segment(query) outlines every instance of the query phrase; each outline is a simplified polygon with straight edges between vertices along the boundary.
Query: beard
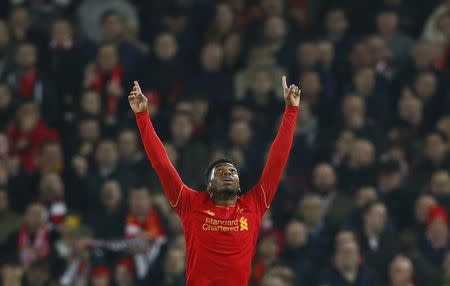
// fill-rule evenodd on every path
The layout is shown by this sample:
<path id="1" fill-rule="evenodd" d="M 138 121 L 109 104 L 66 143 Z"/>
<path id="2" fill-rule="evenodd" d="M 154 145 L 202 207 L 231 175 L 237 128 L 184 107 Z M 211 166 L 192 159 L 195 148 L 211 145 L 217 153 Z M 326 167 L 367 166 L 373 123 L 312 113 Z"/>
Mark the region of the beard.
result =
<path id="1" fill-rule="evenodd" d="M 220 192 L 224 194 L 237 195 L 239 192 L 239 190 L 235 190 L 230 188 L 224 188 L 226 189 L 222 189 Z"/>

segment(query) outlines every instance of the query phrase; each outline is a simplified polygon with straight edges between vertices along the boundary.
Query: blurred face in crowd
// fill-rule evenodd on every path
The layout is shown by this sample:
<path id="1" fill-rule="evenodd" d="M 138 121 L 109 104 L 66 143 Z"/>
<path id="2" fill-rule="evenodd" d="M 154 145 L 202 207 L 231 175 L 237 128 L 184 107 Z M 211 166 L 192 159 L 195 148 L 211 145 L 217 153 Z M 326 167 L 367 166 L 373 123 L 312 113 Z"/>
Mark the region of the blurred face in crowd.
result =
<path id="1" fill-rule="evenodd" d="M 2 50 L 2 49 L 6 47 L 9 43 L 9 31 L 7 26 L 5 22 L 1 20 L 0 21 L 0 54 Z"/>
<path id="2" fill-rule="evenodd" d="M 0 110 L 3 110 L 7 108 L 11 105 L 12 100 L 11 91 L 9 87 L 8 86 L 4 84 L 0 84 Z"/>
<path id="3" fill-rule="evenodd" d="M 294 285 L 295 275 L 292 269 L 287 266 L 278 265 L 271 267 L 271 268 L 266 275 L 281 278 L 283 285 L 288 285 L 286 286 Z"/>
<path id="4" fill-rule="evenodd" d="M 279 251 L 279 247 L 277 243 L 276 238 L 268 236 L 269 237 L 263 237 L 259 243 L 258 248 L 258 253 L 260 257 L 264 260 L 266 260 L 271 261 L 277 257 Z"/>
<path id="5" fill-rule="evenodd" d="M 139 188 L 131 190 L 130 197 L 130 209 L 133 214 L 139 218 L 145 218 L 148 214 L 151 208 L 152 204 L 151 196 L 146 188 Z"/>
<path id="6" fill-rule="evenodd" d="M 375 235 L 379 235 L 384 231 L 386 223 L 387 217 L 387 211 L 385 206 L 381 203 L 377 203 L 373 205 L 372 205 L 369 210 L 367 210 L 364 216 L 364 224 L 366 229 L 370 234 Z"/>
<path id="7" fill-rule="evenodd" d="M 51 31 L 51 40 L 57 43 L 64 43 L 71 42 L 73 39 L 73 30 L 72 26 L 70 22 L 66 20 L 57 20 L 53 23 Z"/>
<path id="8" fill-rule="evenodd" d="M 399 257 L 394 258 L 389 267 L 389 275 L 390 285 L 395 286 L 405 286 L 412 285 L 413 275 L 413 266 L 411 262 L 408 258 L 401 256 L 397 256 Z"/>
<path id="9" fill-rule="evenodd" d="M 136 133 L 132 130 L 130 129 L 126 129 L 128 130 L 124 130 L 119 134 L 118 141 L 119 153 L 121 158 L 125 158 L 132 156 L 137 152 L 138 148 L 138 144 L 137 137 Z"/>
<path id="10" fill-rule="evenodd" d="M 39 160 L 40 162 L 40 167 L 41 171 L 45 172 L 60 171 L 63 165 L 63 151 L 61 145 L 57 142 L 47 142 L 43 147 L 41 152 L 42 152 Z"/>
<path id="11" fill-rule="evenodd" d="M 284 39 L 287 33 L 287 29 L 286 24 L 283 19 L 283 18 L 276 16 L 272 16 L 265 21 L 264 26 L 264 34 L 266 39 L 270 41 L 280 41 Z"/>
<path id="12" fill-rule="evenodd" d="M 392 36 L 396 33 L 398 24 L 398 17 L 396 13 L 389 11 L 386 11 L 379 13 L 377 17 L 377 29 L 379 33 L 383 36 Z"/>
<path id="13" fill-rule="evenodd" d="M 360 127 L 360 126 L 364 121 L 365 109 L 365 105 L 363 100 L 364 99 L 359 96 L 353 95 L 348 95 L 344 98 L 343 107 L 344 119 L 349 127 Z"/>
<path id="14" fill-rule="evenodd" d="M 321 90 L 321 86 L 320 77 L 318 73 L 313 71 L 309 71 L 304 73 L 301 78 L 302 94 L 304 96 L 305 100 L 309 102 L 312 105 L 316 103 L 317 103 L 318 98 L 317 97 Z"/>
<path id="15" fill-rule="evenodd" d="M 412 49 L 412 58 L 416 69 L 421 70 L 425 70 L 429 68 L 432 64 L 433 62 L 431 57 L 432 55 L 432 43 L 424 41 L 419 41 L 414 44 L 414 45 Z"/>
<path id="16" fill-rule="evenodd" d="M 400 100 L 399 101 L 399 115 L 401 119 L 415 126 L 419 125 L 421 123 L 423 116 L 423 107 L 422 103 L 417 97 L 411 96 L 402 96 Z"/>
<path id="17" fill-rule="evenodd" d="M 204 71 L 207 72 L 216 72 L 220 70 L 222 66 L 224 54 L 222 46 L 216 43 L 209 43 L 202 49 L 201 58 L 201 65 Z"/>
<path id="18" fill-rule="evenodd" d="M 338 232 L 335 237 L 335 249 L 338 249 L 347 243 L 352 243 L 357 241 L 355 233 L 353 231 L 344 229 Z"/>
<path id="19" fill-rule="evenodd" d="M 335 51 L 332 42 L 328 41 L 321 41 L 317 46 L 319 54 L 319 58 L 322 64 L 326 66 L 330 66 L 333 64 L 335 55 Z"/>
<path id="20" fill-rule="evenodd" d="M 43 226 L 44 226 L 46 218 L 45 217 L 45 211 L 44 207 L 40 204 L 36 203 L 33 203 L 28 206 L 26 210 L 24 219 L 28 230 L 33 233 Z"/>
<path id="21" fill-rule="evenodd" d="M 40 189 L 40 197 L 43 202 L 51 202 L 57 199 L 59 199 L 63 197 L 64 193 L 64 185 L 60 176 L 56 173 L 47 173 L 41 178 L 39 191 Z"/>
<path id="22" fill-rule="evenodd" d="M 28 11 L 24 8 L 19 6 L 13 9 L 12 10 L 10 14 L 9 21 L 10 28 L 12 31 L 15 37 L 19 40 L 23 40 L 28 29 L 30 20 Z"/>
<path id="23" fill-rule="evenodd" d="M 102 28 L 102 32 L 103 40 L 108 41 L 115 41 L 120 40 L 123 34 L 124 30 L 124 22 L 122 16 L 117 12 L 113 12 L 108 14 L 108 15 L 104 17 L 101 28 Z"/>
<path id="24" fill-rule="evenodd" d="M 7 137 L 4 133 L 0 133 L 0 158 L 5 157 L 8 155 L 9 146 L 9 142 Z"/>
<path id="25" fill-rule="evenodd" d="M 0 215 L 4 214 L 8 209 L 9 207 L 8 197 L 8 193 L 6 189 L 0 189 Z"/>
<path id="26" fill-rule="evenodd" d="M 120 184 L 117 181 L 113 180 L 109 180 L 104 183 L 101 190 L 101 202 L 104 207 L 108 210 L 115 210 L 119 208 L 122 200 L 122 193 Z"/>
<path id="27" fill-rule="evenodd" d="M 37 59 L 37 53 L 36 49 L 34 45 L 29 43 L 24 43 L 19 45 L 16 52 L 16 64 L 19 69 L 23 71 L 27 71 L 28 69 L 32 68 L 36 65 Z"/>
<path id="28" fill-rule="evenodd" d="M 436 171 L 433 175 L 431 179 L 430 188 L 432 194 L 437 195 L 450 194 L 450 176 L 447 170 L 441 170 L 440 171 Z"/>
<path id="29" fill-rule="evenodd" d="M 215 22 L 215 26 L 218 28 L 219 32 L 224 33 L 229 31 L 232 29 L 234 22 L 234 14 L 232 9 L 231 6 L 226 3 L 222 3 L 216 6 L 216 12 L 214 22 Z"/>
<path id="30" fill-rule="evenodd" d="M 447 153 L 448 148 L 447 143 L 444 139 L 443 137 L 436 133 L 432 133 L 427 136 L 426 141 L 426 153 L 429 158 L 434 162 L 436 162 L 440 163 L 445 157 Z"/>
<path id="31" fill-rule="evenodd" d="M 91 278 L 91 280 L 92 286 L 109 286 L 110 284 L 110 277 L 106 275 L 102 275 L 100 276 L 96 276 Z"/>
<path id="32" fill-rule="evenodd" d="M 93 119 L 86 119 L 82 121 L 81 121 L 79 126 L 79 130 L 80 138 L 83 141 L 95 142 L 96 141 L 100 138 L 100 129 L 98 121 Z"/>
<path id="33" fill-rule="evenodd" d="M 365 139 L 359 139 L 354 143 L 353 148 L 350 153 L 350 164 L 351 164 L 356 167 L 369 167 L 373 164 L 375 156 L 375 152 L 373 144 L 369 141 Z"/>
<path id="34" fill-rule="evenodd" d="M 284 10 L 284 1 L 282 0 L 262 0 L 261 5 L 266 15 L 275 16 L 281 16 Z"/>
<path id="35" fill-rule="evenodd" d="M 360 69 L 361 68 L 371 66 L 373 62 L 374 56 L 371 52 L 370 46 L 366 43 L 364 42 L 360 42 L 352 46 L 352 48 L 350 54 L 350 60 L 352 67 L 356 70 Z"/>
<path id="36" fill-rule="evenodd" d="M 264 70 L 259 70 L 254 74 L 253 79 L 250 84 L 250 87 L 255 96 L 255 101 L 257 102 L 259 101 L 257 100 L 261 98 L 261 96 L 268 95 L 269 93 L 273 88 L 273 84 L 272 80 L 268 71 Z"/>
<path id="37" fill-rule="evenodd" d="M 344 33 L 347 29 L 349 25 L 348 21 L 345 14 L 344 10 L 338 9 L 334 9 L 329 11 L 328 11 L 326 15 L 325 22 L 326 31 L 331 35 L 336 34 L 340 34 Z"/>
<path id="38" fill-rule="evenodd" d="M 355 196 L 355 204 L 357 208 L 362 208 L 370 202 L 375 201 L 377 198 L 377 193 L 375 188 L 373 187 L 361 187 L 357 192 Z"/>
<path id="39" fill-rule="evenodd" d="M 309 228 L 314 228 L 319 226 L 323 221 L 325 214 L 325 210 L 324 210 L 321 198 L 317 195 L 306 195 L 301 201 L 299 207 L 300 207 L 299 212 L 305 223 Z"/>
<path id="40" fill-rule="evenodd" d="M 193 131 L 193 123 L 191 118 L 188 114 L 184 113 L 176 113 L 172 119 L 171 126 L 171 133 L 174 144 L 178 147 L 180 147 L 184 145 L 190 141 L 192 137 Z"/>
<path id="41" fill-rule="evenodd" d="M 38 108 L 36 104 L 31 102 L 27 102 L 27 103 L 22 104 L 18 111 L 18 117 L 19 125 L 22 131 L 26 132 L 29 131 L 34 128 L 39 121 L 40 120 L 40 116 Z"/>
<path id="42" fill-rule="evenodd" d="M 231 64 L 235 63 L 235 60 L 237 60 L 241 52 L 241 36 L 237 33 L 232 33 L 227 36 L 224 42 L 224 47 L 223 45 L 224 53 L 224 57 L 227 64 Z"/>
<path id="43" fill-rule="evenodd" d="M 373 70 L 369 68 L 363 68 L 357 72 L 353 78 L 353 83 L 355 87 L 355 92 L 359 95 L 365 96 L 369 95 L 373 92 L 375 85 L 375 75 Z"/>
<path id="44" fill-rule="evenodd" d="M 437 87 L 437 81 L 436 77 L 433 73 L 429 72 L 424 72 L 419 75 L 416 79 L 414 86 L 414 88 L 418 96 L 423 100 L 429 100 L 435 94 Z"/>
<path id="45" fill-rule="evenodd" d="M 100 95 L 96 92 L 92 91 L 88 91 L 83 94 L 81 101 L 81 107 L 82 111 L 88 114 L 93 115 L 99 115 L 101 111 L 101 100 Z"/>
<path id="46" fill-rule="evenodd" d="M 118 63 L 118 54 L 116 46 L 112 44 L 104 44 L 99 48 L 97 56 L 97 62 L 101 70 L 106 73 L 111 72 L 113 69 Z"/>
<path id="47" fill-rule="evenodd" d="M 232 143 L 232 144 L 237 147 L 246 148 L 250 144 L 252 136 L 252 131 L 249 122 L 245 120 L 236 120 L 232 122 L 229 135 Z"/>
<path id="48" fill-rule="evenodd" d="M 335 147 L 337 152 L 342 155 L 344 156 L 348 155 L 355 139 L 354 135 L 351 131 L 347 130 L 343 130 L 339 135 L 336 141 L 336 145 Z"/>
<path id="49" fill-rule="evenodd" d="M 447 138 L 450 138 L 450 117 L 448 116 L 446 116 L 439 119 L 436 125 L 436 129 L 441 132 L 447 136 Z"/>
<path id="50" fill-rule="evenodd" d="M 264 278 L 262 285 L 263 286 L 286 286 L 286 285 L 282 278 L 278 276 L 274 275 L 265 275 Z"/>
<path id="51" fill-rule="evenodd" d="M 299 63 L 300 67 L 302 67 L 306 69 L 313 68 L 314 68 L 317 63 L 319 56 L 319 54 L 316 45 L 312 42 L 304 42 L 299 45 L 297 51 L 297 56 Z M 305 87 L 302 87 L 302 92 L 304 88 Z"/>
<path id="52" fill-rule="evenodd" d="M 326 163 L 322 163 L 322 164 L 317 165 L 313 172 L 313 184 L 317 192 L 318 191 L 324 194 L 334 190 L 336 183 L 336 175 L 334 169 L 330 164 Z"/>
<path id="53" fill-rule="evenodd" d="M 159 59 L 163 61 L 168 61 L 172 59 L 176 56 L 178 48 L 178 45 L 176 39 L 174 35 L 170 33 L 165 32 L 160 34 L 156 37 L 154 44 L 154 48 L 155 56 Z"/>
<path id="54" fill-rule="evenodd" d="M 164 145 L 165 148 L 169 158 L 171 162 L 175 167 L 178 160 L 178 152 L 175 146 L 172 144 L 165 142 Z M 223 159 L 223 156 L 222 157 Z"/>
<path id="55" fill-rule="evenodd" d="M 420 196 L 419 196 L 415 204 L 415 212 L 416 220 L 420 223 L 425 223 L 428 213 L 431 208 L 437 204 L 436 200 L 432 196 L 425 194 Z"/>
<path id="56" fill-rule="evenodd" d="M 449 239 L 449 232 L 447 223 L 442 219 L 440 218 L 436 218 L 428 225 L 427 226 L 427 237 L 433 248 L 439 248 L 446 247 Z"/>
<path id="57" fill-rule="evenodd" d="M 304 223 L 300 221 L 296 220 L 293 220 L 286 225 L 285 232 L 285 238 L 287 247 L 292 248 L 297 248 L 305 246 L 307 242 L 308 238 L 308 232 Z"/>
<path id="58" fill-rule="evenodd" d="M 196 124 L 200 124 L 203 123 L 206 118 L 208 114 L 209 108 L 209 104 L 207 100 L 203 98 L 197 98 L 193 100 L 192 101 L 192 115 L 193 119 Z"/>
<path id="59" fill-rule="evenodd" d="M 100 142 L 97 148 L 95 156 L 96 157 L 96 161 L 99 167 L 102 168 L 113 168 L 117 165 L 118 155 L 117 146 L 115 142 L 110 140 L 105 140 Z"/>
<path id="60" fill-rule="evenodd" d="M 401 170 L 391 170 L 393 171 L 386 172 L 382 172 L 379 174 L 378 181 L 378 186 L 381 191 L 386 192 L 393 191 L 400 187 L 402 182 L 402 175 L 400 171 Z"/>
<path id="61" fill-rule="evenodd" d="M 341 272 L 353 271 L 357 270 L 359 262 L 359 245 L 354 241 L 352 242 L 348 242 L 342 245 L 336 249 L 335 258 L 335 264 L 337 269 Z"/>
<path id="62" fill-rule="evenodd" d="M 117 286 L 126 286 L 133 285 L 133 276 L 132 274 L 126 266 L 122 264 L 118 264 L 115 268 L 115 274 L 114 272 L 115 277 L 115 281 Z"/>
<path id="63" fill-rule="evenodd" d="M 181 275 L 185 270 L 186 264 L 185 259 L 185 255 L 183 250 L 178 248 L 171 248 L 173 249 L 169 249 L 166 255 L 164 263 L 164 273 L 170 277 L 177 276 Z"/>

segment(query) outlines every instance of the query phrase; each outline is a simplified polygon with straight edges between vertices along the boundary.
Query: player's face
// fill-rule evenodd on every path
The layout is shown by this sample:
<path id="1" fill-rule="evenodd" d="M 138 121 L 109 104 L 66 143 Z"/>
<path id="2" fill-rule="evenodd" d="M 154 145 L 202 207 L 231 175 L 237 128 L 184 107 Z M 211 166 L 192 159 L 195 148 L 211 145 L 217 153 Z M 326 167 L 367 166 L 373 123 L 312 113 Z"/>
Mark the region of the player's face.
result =
<path id="1" fill-rule="evenodd" d="M 220 191 L 225 190 L 229 190 L 237 192 L 240 186 L 238 173 L 236 168 L 232 164 L 224 163 L 225 164 L 220 164 L 215 167 L 212 172 L 210 180 L 210 188 L 214 190 Z"/>

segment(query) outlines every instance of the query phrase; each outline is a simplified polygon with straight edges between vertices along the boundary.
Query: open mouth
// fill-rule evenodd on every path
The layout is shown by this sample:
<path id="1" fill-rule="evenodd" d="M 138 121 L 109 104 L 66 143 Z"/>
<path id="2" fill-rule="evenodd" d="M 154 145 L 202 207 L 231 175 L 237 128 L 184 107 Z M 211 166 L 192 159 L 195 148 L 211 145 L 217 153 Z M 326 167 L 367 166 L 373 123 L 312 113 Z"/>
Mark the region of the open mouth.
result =
<path id="1" fill-rule="evenodd" d="M 230 178 L 225 178 L 224 181 L 226 183 L 231 183 L 234 181 Z"/>

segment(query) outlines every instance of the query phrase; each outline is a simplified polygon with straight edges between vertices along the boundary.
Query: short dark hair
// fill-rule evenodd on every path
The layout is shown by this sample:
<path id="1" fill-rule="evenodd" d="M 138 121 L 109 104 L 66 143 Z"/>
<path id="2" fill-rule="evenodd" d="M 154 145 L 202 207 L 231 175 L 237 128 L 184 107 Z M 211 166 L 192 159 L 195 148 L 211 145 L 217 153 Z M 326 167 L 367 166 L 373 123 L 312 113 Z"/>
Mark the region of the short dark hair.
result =
<path id="1" fill-rule="evenodd" d="M 234 166 L 237 170 L 239 175 L 239 169 L 235 163 L 235 162 L 230 159 L 224 158 L 220 159 L 219 159 L 211 163 L 207 169 L 206 174 L 205 172 L 206 182 L 209 182 L 211 173 L 214 169 L 217 166 L 221 164 L 230 164 Z"/>

